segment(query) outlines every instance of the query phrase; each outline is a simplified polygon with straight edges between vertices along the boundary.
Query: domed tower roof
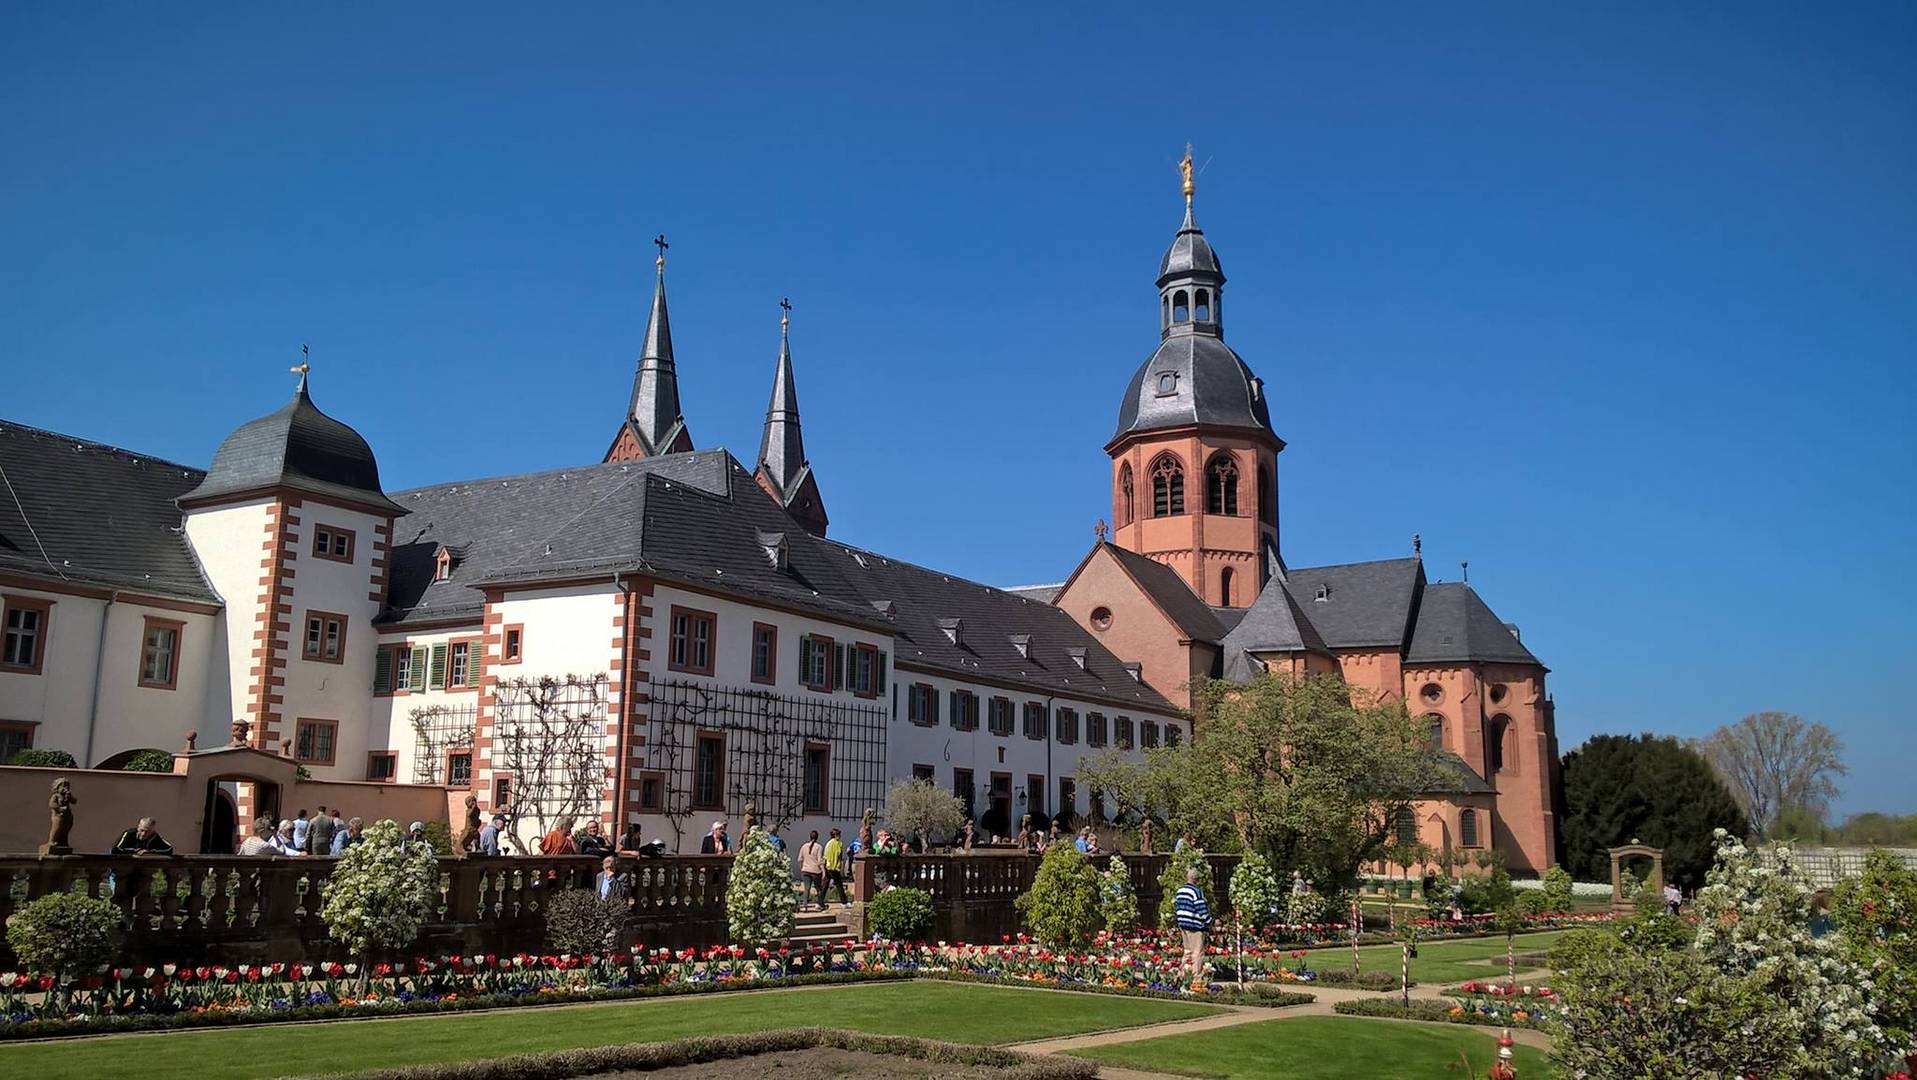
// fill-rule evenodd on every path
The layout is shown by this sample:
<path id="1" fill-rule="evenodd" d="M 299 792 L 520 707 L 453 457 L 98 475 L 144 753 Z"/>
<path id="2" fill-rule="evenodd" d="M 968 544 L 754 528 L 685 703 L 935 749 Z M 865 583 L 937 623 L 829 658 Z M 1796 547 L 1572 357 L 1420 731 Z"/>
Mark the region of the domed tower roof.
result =
<path id="1" fill-rule="evenodd" d="M 1180 229 L 1161 260 L 1157 283 L 1163 288 L 1171 279 L 1179 277 L 1209 278 L 1211 284 L 1222 285 L 1225 280 L 1221 265 L 1213 249 L 1196 223 L 1192 208 L 1188 202 L 1185 218 Z"/>
<path id="2" fill-rule="evenodd" d="M 179 498 L 182 507 L 205 504 L 227 496 L 246 495 L 286 488 L 334 498 L 379 512 L 407 513 L 386 497 L 380 484 L 377 462 L 368 442 L 352 428 L 320 411 L 310 398 L 304 372 L 294 397 L 278 411 L 240 426 L 219 445 L 203 482 Z"/>

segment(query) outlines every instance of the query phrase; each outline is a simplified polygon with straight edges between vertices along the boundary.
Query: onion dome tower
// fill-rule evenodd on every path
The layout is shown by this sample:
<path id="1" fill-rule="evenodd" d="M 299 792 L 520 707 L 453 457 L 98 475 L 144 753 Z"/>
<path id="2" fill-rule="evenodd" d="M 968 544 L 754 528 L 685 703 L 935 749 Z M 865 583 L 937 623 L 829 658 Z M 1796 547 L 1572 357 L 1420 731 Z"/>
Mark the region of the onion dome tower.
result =
<path id="1" fill-rule="evenodd" d="M 1196 221 L 1190 147 L 1180 164 L 1186 209 L 1182 223 L 1160 264 L 1157 280 L 1161 333 L 1159 346 L 1135 372 L 1120 403 L 1116 432 L 1105 448 L 1112 459 L 1113 543 L 1175 568 L 1205 603 L 1222 607 L 1248 607 L 1273 573 L 1283 573 L 1278 551 L 1277 455 L 1285 445 L 1272 428 L 1264 384 L 1223 340 L 1222 293 L 1226 280 L 1219 258 Z"/>

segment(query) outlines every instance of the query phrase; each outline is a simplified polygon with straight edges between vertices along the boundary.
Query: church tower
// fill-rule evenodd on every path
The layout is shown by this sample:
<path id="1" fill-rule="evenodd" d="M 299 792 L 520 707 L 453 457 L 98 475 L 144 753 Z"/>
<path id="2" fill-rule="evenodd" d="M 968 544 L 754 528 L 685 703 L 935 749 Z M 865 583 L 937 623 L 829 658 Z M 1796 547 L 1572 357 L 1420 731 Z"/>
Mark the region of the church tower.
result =
<path id="1" fill-rule="evenodd" d="M 1208 605 L 1248 608 L 1273 573 L 1284 573 L 1278 545 L 1277 457 L 1285 445 L 1272 429 L 1264 384 L 1223 340 L 1222 291 L 1226 281 L 1218 258 L 1195 221 L 1190 148 L 1181 164 L 1186 215 L 1159 268 L 1161 343 L 1136 371 L 1121 402 L 1116 433 L 1105 448 L 1112 460 L 1113 543 L 1173 568 Z"/>
<path id="2" fill-rule="evenodd" d="M 755 472 L 755 481 L 808 531 L 821 537 L 826 534 L 828 521 L 816 480 L 805 454 L 800 427 L 798 400 L 789 344 L 790 302 L 781 299 L 781 345 Z"/>
<path id="3" fill-rule="evenodd" d="M 669 247 L 663 234 L 653 240 L 659 251 L 656 261 L 657 278 L 650 316 L 632 390 L 628 412 L 604 458 L 608 462 L 644 458 L 694 449 L 681 411 L 664 282 L 665 252 Z"/>

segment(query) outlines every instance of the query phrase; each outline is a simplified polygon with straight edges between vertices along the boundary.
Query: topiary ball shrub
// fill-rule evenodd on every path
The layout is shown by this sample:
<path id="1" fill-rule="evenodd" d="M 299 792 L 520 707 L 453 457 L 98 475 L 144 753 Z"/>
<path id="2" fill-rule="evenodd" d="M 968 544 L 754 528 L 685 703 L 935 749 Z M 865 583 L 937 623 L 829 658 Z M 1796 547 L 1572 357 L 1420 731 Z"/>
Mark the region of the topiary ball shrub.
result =
<path id="1" fill-rule="evenodd" d="M 169 773 L 173 771 L 173 755 L 164 751 L 156 750 L 143 750 L 132 755 L 122 766 L 122 771 L 130 771 L 160 773 Z"/>
<path id="2" fill-rule="evenodd" d="M 1046 849 L 1029 891 L 1017 898 L 1016 905 L 1027 927 L 1044 943 L 1055 948 L 1072 948 L 1088 942 L 1102 926 L 1099 873 L 1087 858 L 1070 844 L 1058 843 Z"/>
<path id="3" fill-rule="evenodd" d="M 935 912 L 929 894 L 921 890 L 901 887 L 884 891 L 868 904 L 866 912 L 870 934 L 894 941 L 922 941 L 930 932 L 934 924 Z"/>
<path id="4" fill-rule="evenodd" d="M 77 762 L 71 754 L 65 751 L 38 749 L 27 749 L 16 752 L 5 764 L 14 766 L 52 768 L 77 768 Z"/>
<path id="5" fill-rule="evenodd" d="M 624 922 L 624 905 L 601 900 L 595 891 L 585 889 L 567 889 L 548 897 L 544 911 L 547 943 L 554 952 L 578 955 L 601 954 L 616 943 L 616 937 Z"/>
<path id="6" fill-rule="evenodd" d="M 45 895 L 24 905 L 7 921 L 7 942 L 24 968 L 33 973 L 52 976 L 59 982 L 102 968 L 117 955 L 122 937 L 121 912 L 117 905 L 108 900 L 67 892 Z"/>

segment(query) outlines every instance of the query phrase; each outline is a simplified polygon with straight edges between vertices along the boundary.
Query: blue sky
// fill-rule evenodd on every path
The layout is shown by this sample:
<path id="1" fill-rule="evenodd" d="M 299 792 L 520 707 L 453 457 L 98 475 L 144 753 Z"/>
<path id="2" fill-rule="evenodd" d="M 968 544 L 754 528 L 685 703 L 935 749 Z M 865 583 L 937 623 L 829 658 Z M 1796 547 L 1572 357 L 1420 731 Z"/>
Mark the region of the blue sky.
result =
<path id="1" fill-rule="evenodd" d="M 315 399 L 373 441 L 389 488 L 596 461 L 623 409 L 651 288 L 651 235 L 671 237 L 670 288 L 686 414 L 696 441 L 753 455 L 776 355 L 778 299 L 788 294 L 807 443 L 838 537 L 995 584 L 1060 579 L 1109 507 L 1104 454 L 1125 380 L 1157 341 L 1153 272 L 1181 214 L 1174 163 L 1189 139 L 1201 164 L 1198 212 L 1228 271 L 1228 339 L 1273 388 L 1287 557 L 1295 566 L 1403 555 L 1420 532 L 1431 577 L 1470 580 L 1550 665 L 1564 749 L 1601 730 L 1699 734 L 1761 708 L 1794 710 L 1838 729 L 1853 767 L 1839 808 L 1917 811 L 1912 578 L 1917 329 L 1917 8 L 1902 4 L 1621 4 L 1576 13 L 1564 5 L 1258 5 L 873 5 L 818 12 L 783 6 L 597 5 L 554 16 L 522 6 L 8 5 L 0 25 L 0 415 L 201 465 L 228 429 L 285 401 L 300 343 L 313 345 Z"/>

